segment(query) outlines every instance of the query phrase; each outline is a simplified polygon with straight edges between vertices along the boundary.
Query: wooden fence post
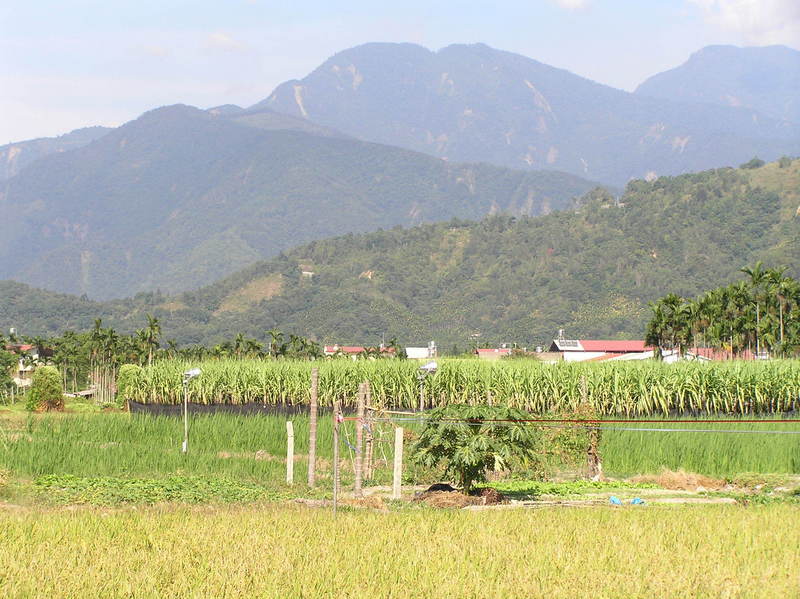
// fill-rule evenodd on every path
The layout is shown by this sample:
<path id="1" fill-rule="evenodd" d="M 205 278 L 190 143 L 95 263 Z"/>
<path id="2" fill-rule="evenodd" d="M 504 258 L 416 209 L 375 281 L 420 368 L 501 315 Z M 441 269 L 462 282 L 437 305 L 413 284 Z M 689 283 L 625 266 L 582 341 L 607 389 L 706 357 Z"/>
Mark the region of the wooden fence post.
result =
<path id="1" fill-rule="evenodd" d="M 365 454 L 364 479 L 370 481 L 373 477 L 373 449 L 374 441 L 372 416 L 372 412 L 369 408 L 371 404 L 371 386 L 369 381 L 365 381 L 365 387 L 366 429 Z"/>
<path id="2" fill-rule="evenodd" d="M 313 487 L 315 483 L 316 447 L 317 443 L 318 394 L 318 383 L 319 375 L 318 368 L 312 368 L 311 375 L 310 421 L 309 424 L 309 439 L 308 462 L 308 483 L 309 487 Z"/>
<path id="3" fill-rule="evenodd" d="M 593 480 L 597 481 L 602 479 L 603 475 L 602 464 L 599 447 L 601 434 L 597 420 L 597 414 L 595 406 L 590 403 L 588 392 L 588 382 L 586 376 L 582 375 L 580 380 L 581 388 L 581 397 L 585 413 L 590 419 L 596 421 L 591 423 L 591 427 L 588 432 L 589 441 L 589 445 L 587 449 L 587 466 L 588 476 Z"/>
<path id="4" fill-rule="evenodd" d="M 286 468 L 286 481 L 289 485 L 293 484 L 294 466 L 294 433 L 292 421 L 286 421 L 287 437 L 287 445 Z"/>
<path id="5" fill-rule="evenodd" d="M 340 406 L 340 402 L 337 398 L 334 402 L 333 419 L 333 506 L 333 512 L 335 516 L 337 511 L 340 480 L 339 455 L 339 428 L 340 422 L 339 418 Z"/>
<path id="6" fill-rule="evenodd" d="M 403 458 L 403 428 L 397 427 L 395 431 L 394 462 L 393 477 L 393 486 L 392 499 L 401 499 L 402 464 Z"/>
<path id="7" fill-rule="evenodd" d="M 363 481 L 362 475 L 364 462 L 363 459 L 363 427 L 365 407 L 365 398 L 366 392 L 364 383 L 359 384 L 356 429 L 356 444 L 354 466 L 354 497 L 363 497 L 362 487 Z"/>

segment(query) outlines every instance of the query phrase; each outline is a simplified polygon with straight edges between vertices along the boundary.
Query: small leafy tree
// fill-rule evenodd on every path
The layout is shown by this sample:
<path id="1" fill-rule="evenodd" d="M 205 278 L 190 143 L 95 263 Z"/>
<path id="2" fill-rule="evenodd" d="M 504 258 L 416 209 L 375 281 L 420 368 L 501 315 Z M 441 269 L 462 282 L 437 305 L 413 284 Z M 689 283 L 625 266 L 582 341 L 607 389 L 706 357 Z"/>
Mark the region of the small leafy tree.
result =
<path id="1" fill-rule="evenodd" d="M 57 368 L 53 366 L 41 366 L 34 371 L 26 408 L 31 411 L 38 410 L 46 410 L 44 411 L 56 410 L 60 411 L 64 407 L 61 376 Z"/>
<path id="2" fill-rule="evenodd" d="M 117 401 L 123 405 L 126 400 L 131 399 L 127 393 L 133 388 L 144 370 L 139 365 L 133 364 L 125 364 L 120 367 L 117 379 Z"/>
<path id="3" fill-rule="evenodd" d="M 432 467 L 443 464 L 446 474 L 452 477 L 465 493 L 469 493 L 476 482 L 485 480 L 487 471 L 495 467 L 506 468 L 514 459 L 529 460 L 537 455 L 537 435 L 532 427 L 518 421 L 530 417 L 524 412 L 508 407 L 474 406 L 453 404 L 431 410 L 427 414 L 428 418 L 419 438 L 412 447 L 412 460 L 421 466 Z"/>
<path id="4" fill-rule="evenodd" d="M 12 372 L 18 361 L 18 358 L 12 353 L 0 349 L 0 398 L 3 398 L 9 391 L 13 385 Z"/>
<path id="5" fill-rule="evenodd" d="M 759 168 L 765 165 L 764 161 L 757 157 L 754 157 L 749 161 L 745 163 L 741 164 L 739 168 L 744 169 L 754 169 Z"/>

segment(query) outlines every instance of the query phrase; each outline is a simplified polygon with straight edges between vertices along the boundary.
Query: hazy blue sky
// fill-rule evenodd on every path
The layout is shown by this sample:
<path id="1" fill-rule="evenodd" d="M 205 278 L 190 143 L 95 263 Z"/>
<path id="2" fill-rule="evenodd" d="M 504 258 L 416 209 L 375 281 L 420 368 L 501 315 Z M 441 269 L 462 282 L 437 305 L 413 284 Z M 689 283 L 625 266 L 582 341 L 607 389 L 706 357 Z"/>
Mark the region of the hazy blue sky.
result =
<path id="1" fill-rule="evenodd" d="M 300 0 L 295 2 L 263 0 L 1 0 L 0 11 L 0 143 L 60 133 L 91 124 L 118 125 L 151 108 L 179 102 L 205 107 L 226 103 L 250 105 L 266 97 L 280 81 L 302 77 L 335 52 L 369 41 L 411 41 L 435 50 L 452 43 L 483 42 L 497 48 L 516 52 L 610 85 L 631 90 L 646 77 L 684 62 L 692 52 L 708 44 L 762 45 L 780 43 L 800 49 L 800 0 L 512 0 L 443 2 L 435 0 L 405 0 L 400 2 Z"/>

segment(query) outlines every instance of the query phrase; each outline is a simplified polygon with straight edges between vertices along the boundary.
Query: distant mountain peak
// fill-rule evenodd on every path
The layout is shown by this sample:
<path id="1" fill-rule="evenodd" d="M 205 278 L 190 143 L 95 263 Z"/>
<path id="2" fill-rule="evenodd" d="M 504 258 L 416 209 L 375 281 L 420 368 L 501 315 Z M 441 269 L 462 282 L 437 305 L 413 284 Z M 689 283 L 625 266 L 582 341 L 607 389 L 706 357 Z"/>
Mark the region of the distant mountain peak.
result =
<path id="1" fill-rule="evenodd" d="M 185 117 L 200 117 L 207 116 L 207 111 L 189 105 L 178 103 L 179 104 L 167 105 L 155 108 L 145 112 L 136 119 L 136 121 L 147 121 L 153 119 Z"/>
<path id="2" fill-rule="evenodd" d="M 635 93 L 639 95 L 685 102 L 694 102 L 752 109 L 767 117 L 800 124 L 800 51 L 784 46 L 741 47 L 730 45 L 715 45 L 702 48 L 691 55 L 686 62 L 672 69 L 652 76 L 638 86 Z"/>
<path id="3" fill-rule="evenodd" d="M 738 46 L 730 44 L 719 44 L 715 45 L 709 45 L 699 49 L 690 55 L 690 60 L 695 57 L 723 56 L 727 56 L 744 53 L 759 54 L 786 55 L 788 56 L 800 54 L 800 51 L 784 45 L 750 46 Z"/>
<path id="4" fill-rule="evenodd" d="M 0 147 L 0 181 L 4 181 L 16 175 L 25 167 L 39 159 L 54 153 L 59 153 L 82 147 L 109 133 L 112 129 L 100 126 L 91 126 L 74 130 L 56 137 L 47 137 L 15 142 Z"/>
<path id="5" fill-rule="evenodd" d="M 226 104 L 224 105 L 217 106 L 206 109 L 206 113 L 207 112 L 215 116 L 228 116 L 240 113 L 244 111 L 244 108 L 236 105 L 230 104 Z"/>
<path id="6" fill-rule="evenodd" d="M 269 97 L 252 108 L 264 108 L 323 125 L 364 140 L 403 147 L 452 161 L 486 162 L 517 169 L 557 169 L 619 186 L 649 173 L 670 174 L 740 163 L 757 153 L 769 159 L 800 152 L 800 127 L 779 122 L 751 111 L 697 104 L 687 106 L 675 101 L 681 98 L 658 99 L 615 89 L 521 55 L 496 49 L 482 43 L 449 45 L 434 52 L 417 44 L 370 43 L 338 52 L 302 79 L 288 81 L 278 86 Z"/>

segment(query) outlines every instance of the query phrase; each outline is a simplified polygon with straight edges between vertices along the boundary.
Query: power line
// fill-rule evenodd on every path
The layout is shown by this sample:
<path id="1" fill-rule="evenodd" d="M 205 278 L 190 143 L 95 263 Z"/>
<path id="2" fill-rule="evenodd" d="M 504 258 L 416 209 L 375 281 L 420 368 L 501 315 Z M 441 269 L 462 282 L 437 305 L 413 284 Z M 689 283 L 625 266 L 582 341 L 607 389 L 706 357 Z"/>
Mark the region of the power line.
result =
<path id="1" fill-rule="evenodd" d="M 800 419 L 735 419 L 697 419 L 693 420 L 681 419 L 605 419 L 598 418 L 590 419 L 562 418 L 525 418 L 519 419 L 509 418 L 505 419 L 499 418 L 440 418 L 439 421 L 446 422 L 457 422 L 500 423 L 504 422 L 517 423 L 547 423 L 594 424 L 683 424 L 691 423 L 706 424 L 759 424 L 792 423 L 800 425 Z M 381 410 L 377 408 L 367 408 L 387 414 L 415 416 L 404 420 L 431 419 L 423 412 Z M 355 417 L 349 417 L 344 420 L 355 420 Z"/>
<path id="2" fill-rule="evenodd" d="M 483 426 L 487 424 L 498 426 L 513 426 L 517 424 L 528 425 L 543 428 L 598 430 L 634 432 L 703 433 L 738 434 L 789 434 L 800 435 L 800 431 L 752 430 L 677 428 L 626 427 L 610 426 L 602 426 L 603 423 L 649 423 L 658 424 L 664 422 L 686 423 L 691 422 L 684 420 L 680 421 L 624 420 L 575 420 L 563 419 L 559 420 L 535 419 L 514 420 L 508 419 L 482 420 L 445 419 L 439 421 L 465 424 L 469 426 Z M 708 422 L 731 423 L 754 423 L 775 422 L 800 424 L 799 420 L 757 420 L 739 421 L 723 420 L 715 421 L 694 421 L 699 424 Z M 419 422 L 419 418 L 387 418 L 383 419 L 374 419 L 374 421 L 385 422 Z"/>

